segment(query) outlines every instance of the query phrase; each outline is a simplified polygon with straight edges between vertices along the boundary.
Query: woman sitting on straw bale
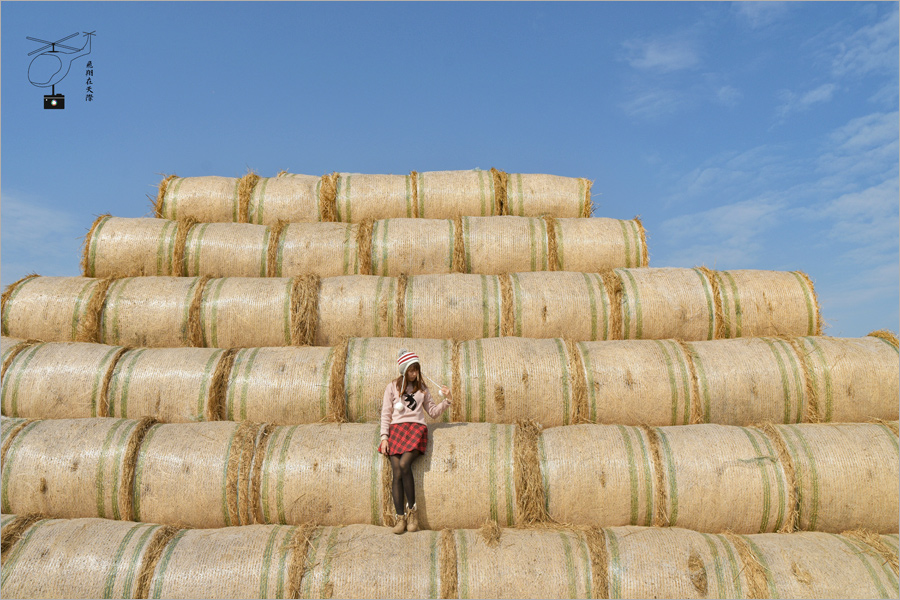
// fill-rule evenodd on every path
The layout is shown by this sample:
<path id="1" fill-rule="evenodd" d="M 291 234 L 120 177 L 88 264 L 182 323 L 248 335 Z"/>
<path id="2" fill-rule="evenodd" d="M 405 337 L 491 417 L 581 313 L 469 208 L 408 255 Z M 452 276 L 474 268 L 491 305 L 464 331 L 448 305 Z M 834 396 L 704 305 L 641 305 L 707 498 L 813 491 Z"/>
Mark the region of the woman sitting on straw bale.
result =
<path id="1" fill-rule="evenodd" d="M 389 456 L 393 471 L 392 493 L 396 514 L 393 532 L 400 535 L 406 530 L 413 532 L 418 529 L 417 511 L 414 481 L 411 464 L 427 450 L 428 432 L 424 417 L 425 411 L 433 418 L 438 418 L 450 404 L 450 389 L 442 385 L 439 392 L 445 399 L 437 405 L 433 402 L 420 370 L 419 357 L 414 353 L 402 348 L 398 354 L 399 377 L 388 384 L 385 390 L 381 414 L 381 441 L 378 451 Z"/>

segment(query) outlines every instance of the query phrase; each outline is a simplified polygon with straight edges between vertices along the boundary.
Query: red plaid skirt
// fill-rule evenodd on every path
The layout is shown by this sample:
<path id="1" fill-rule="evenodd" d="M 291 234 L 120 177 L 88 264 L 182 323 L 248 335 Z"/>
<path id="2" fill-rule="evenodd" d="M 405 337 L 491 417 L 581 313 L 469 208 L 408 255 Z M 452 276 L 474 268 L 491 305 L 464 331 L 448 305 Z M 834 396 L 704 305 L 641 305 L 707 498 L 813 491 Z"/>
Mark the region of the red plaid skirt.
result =
<path id="1" fill-rule="evenodd" d="M 426 450 L 428 441 L 428 430 L 426 425 L 418 423 L 405 423 L 391 424 L 389 428 L 388 448 L 387 455 L 393 455 L 402 454 L 409 451 L 418 450 L 424 454 Z"/>

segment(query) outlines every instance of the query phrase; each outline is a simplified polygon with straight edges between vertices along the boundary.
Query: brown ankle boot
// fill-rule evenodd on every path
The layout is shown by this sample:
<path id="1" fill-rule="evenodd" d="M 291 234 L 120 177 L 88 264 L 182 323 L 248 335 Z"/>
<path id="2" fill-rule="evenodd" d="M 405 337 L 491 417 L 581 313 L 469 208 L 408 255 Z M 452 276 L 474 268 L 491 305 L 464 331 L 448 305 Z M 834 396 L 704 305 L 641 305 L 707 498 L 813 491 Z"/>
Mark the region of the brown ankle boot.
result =
<path id="1" fill-rule="evenodd" d="M 402 534 L 406 529 L 406 515 L 395 515 L 395 524 L 392 530 L 394 534 Z"/>
<path id="2" fill-rule="evenodd" d="M 412 532 L 416 532 L 419 528 L 418 524 L 417 511 L 417 506 L 413 504 L 413 507 L 407 509 L 407 531 Z"/>

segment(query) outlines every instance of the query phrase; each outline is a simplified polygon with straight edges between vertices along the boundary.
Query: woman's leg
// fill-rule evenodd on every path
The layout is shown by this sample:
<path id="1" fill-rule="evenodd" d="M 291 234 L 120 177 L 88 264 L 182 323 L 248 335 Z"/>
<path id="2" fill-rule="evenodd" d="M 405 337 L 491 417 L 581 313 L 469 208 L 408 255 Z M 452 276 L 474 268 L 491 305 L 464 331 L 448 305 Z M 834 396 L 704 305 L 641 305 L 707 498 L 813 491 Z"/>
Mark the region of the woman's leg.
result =
<path id="1" fill-rule="evenodd" d="M 422 454 L 418 449 L 403 453 L 400 457 L 398 463 L 400 474 L 402 481 L 402 488 L 405 495 L 407 506 L 411 507 L 416 505 L 414 478 L 411 469 L 412 462 Z M 395 474 L 395 485 L 397 480 Z"/>
<path id="2" fill-rule="evenodd" d="M 401 463 L 401 455 L 389 455 L 393 473 L 392 492 L 395 510 L 395 514 L 400 515 L 405 514 L 404 499 L 404 489 L 402 480 Z"/>

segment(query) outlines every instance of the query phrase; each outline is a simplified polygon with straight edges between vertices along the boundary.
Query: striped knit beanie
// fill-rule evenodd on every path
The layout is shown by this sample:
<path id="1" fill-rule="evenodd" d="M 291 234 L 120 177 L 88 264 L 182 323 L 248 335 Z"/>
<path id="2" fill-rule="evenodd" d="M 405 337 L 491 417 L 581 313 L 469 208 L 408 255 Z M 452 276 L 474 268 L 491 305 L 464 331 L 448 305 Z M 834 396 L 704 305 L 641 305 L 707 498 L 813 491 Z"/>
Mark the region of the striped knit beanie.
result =
<path id="1" fill-rule="evenodd" d="M 406 349 L 401 349 L 398 354 L 398 365 L 400 374 L 403 378 L 409 366 L 419 362 L 419 357 L 414 353 Z"/>

